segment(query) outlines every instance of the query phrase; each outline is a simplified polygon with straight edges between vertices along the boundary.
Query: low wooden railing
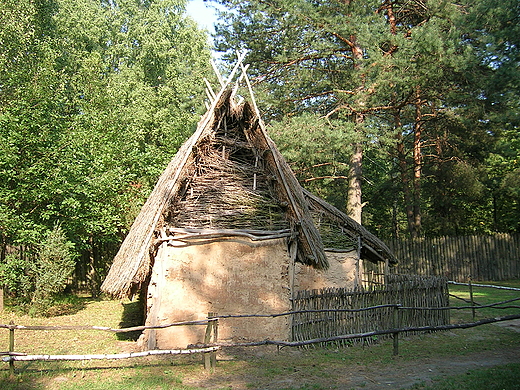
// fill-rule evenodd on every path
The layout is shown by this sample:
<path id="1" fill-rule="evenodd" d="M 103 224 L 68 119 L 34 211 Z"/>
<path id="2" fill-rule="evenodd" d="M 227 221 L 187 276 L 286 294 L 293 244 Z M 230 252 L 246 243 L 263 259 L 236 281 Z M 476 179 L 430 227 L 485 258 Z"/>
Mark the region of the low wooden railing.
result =
<path id="1" fill-rule="evenodd" d="M 0 328 L 9 329 L 9 351 L 0 352 L 3 361 L 9 363 L 11 374 L 14 374 L 14 362 L 40 360 L 46 361 L 67 360 L 122 359 L 170 354 L 177 355 L 200 353 L 204 355 L 204 365 L 206 369 L 211 370 L 216 366 L 216 352 L 222 347 L 251 347 L 263 345 L 275 345 L 281 347 L 297 347 L 356 339 L 364 339 L 377 336 L 388 335 L 393 336 L 393 354 L 397 355 L 399 351 L 399 335 L 403 333 L 463 329 L 509 320 L 520 319 L 520 313 L 483 319 L 467 323 L 418 326 L 404 326 L 399 321 L 402 312 L 411 311 L 423 311 L 478 310 L 487 308 L 504 309 L 520 309 L 518 305 L 504 305 L 519 301 L 520 296 L 506 301 L 477 306 L 473 305 L 428 307 L 408 306 L 396 303 L 352 309 L 327 309 L 301 310 L 271 314 L 220 315 L 216 313 L 208 313 L 208 319 L 200 321 L 187 321 L 155 326 L 142 326 L 120 329 L 97 326 L 25 326 L 12 323 L 7 325 L 0 324 Z M 139 331 L 150 329 L 162 329 L 173 326 L 191 326 L 194 325 L 207 325 L 203 343 L 191 345 L 187 349 L 167 350 L 152 350 L 148 351 L 114 354 L 68 355 L 29 355 L 15 351 L 15 331 L 20 330 L 44 331 L 49 330 L 89 330 L 116 333 Z M 231 318 L 259 318 L 287 316 L 292 316 L 300 314 L 345 313 L 355 314 L 378 310 L 383 308 L 392 310 L 393 324 L 388 328 L 369 331 L 335 335 L 295 341 L 270 340 L 236 343 L 218 342 L 218 327 L 219 321 Z M 484 287 L 505 288 L 500 286 L 484 285 L 473 285 L 473 287 Z M 515 291 L 520 291 L 515 288 L 506 288 Z"/>
<path id="2" fill-rule="evenodd" d="M 216 366 L 216 351 L 221 347 L 215 346 L 208 346 L 183 349 L 163 350 L 152 350 L 136 352 L 113 354 L 62 355 L 52 355 L 48 354 L 32 355 L 15 351 L 15 330 L 34 331 L 51 331 L 84 330 L 103 331 L 111 333 L 124 333 L 154 329 L 163 329 L 171 327 L 180 326 L 206 325 L 206 329 L 204 341 L 206 345 L 217 341 L 218 329 L 218 320 L 217 313 L 208 313 L 208 319 L 199 321 L 186 321 L 154 326 L 139 326 L 119 329 L 99 326 L 33 326 L 17 325 L 12 322 L 8 325 L 0 324 L 0 328 L 4 328 L 9 329 L 9 351 L 0 352 L 3 362 L 9 362 L 11 376 L 14 372 L 14 361 L 63 361 L 86 360 L 123 359 L 148 356 L 167 355 L 181 355 L 202 353 L 204 357 L 204 365 L 206 369 L 211 370 Z"/>

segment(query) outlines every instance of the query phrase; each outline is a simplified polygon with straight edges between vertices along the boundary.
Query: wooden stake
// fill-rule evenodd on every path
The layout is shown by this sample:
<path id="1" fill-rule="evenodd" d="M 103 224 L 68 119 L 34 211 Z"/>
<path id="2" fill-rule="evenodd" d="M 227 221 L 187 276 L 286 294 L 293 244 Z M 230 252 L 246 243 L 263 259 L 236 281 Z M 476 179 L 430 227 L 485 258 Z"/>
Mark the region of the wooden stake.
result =
<path id="1" fill-rule="evenodd" d="M 208 315 L 208 323 L 206 329 L 204 340 L 205 345 L 212 343 L 210 342 L 217 343 L 217 338 L 218 332 L 217 327 L 218 319 L 211 320 L 212 318 L 217 317 L 217 313 L 209 312 Z M 204 365 L 205 369 L 209 371 L 213 371 L 216 366 L 216 351 L 204 353 Z"/>
<path id="2" fill-rule="evenodd" d="M 399 354 L 399 332 L 394 332 L 393 335 L 393 356 L 398 356 Z M 398 329 L 399 327 L 399 308 L 397 305 L 394 307 L 393 314 L 393 325 L 394 329 Z"/>
<path id="3" fill-rule="evenodd" d="M 210 61 L 210 62 L 216 75 L 219 82 L 221 86 L 221 87 L 225 87 L 226 84 L 225 84 L 224 80 L 223 80 L 219 70 L 217 66 L 213 60 L 212 58 Z"/>
<path id="4" fill-rule="evenodd" d="M 218 319 L 214 319 L 216 320 L 211 321 L 213 329 L 213 341 L 215 344 L 218 340 Z M 210 360 L 211 367 L 214 369 L 216 368 L 217 356 L 217 351 L 215 350 L 209 353 L 211 357 Z M 213 316 L 216 317 L 218 316 L 218 313 L 213 313 Z"/>
<path id="5" fill-rule="evenodd" d="M 207 87 L 206 92 L 211 103 L 216 99 L 216 96 L 209 81 L 205 78 L 203 78 L 204 81 Z"/>
<path id="6" fill-rule="evenodd" d="M 357 243 L 357 253 L 355 265 L 355 277 L 354 284 L 356 289 L 360 289 L 361 287 L 362 279 L 361 281 L 360 271 L 361 251 L 362 242 L 361 240 L 361 236 L 358 236 Z"/>
<path id="7" fill-rule="evenodd" d="M 468 282 L 470 294 L 470 298 L 472 309 L 472 319 L 475 320 L 476 312 L 474 307 L 475 305 L 473 294 L 473 287 L 471 281 L 471 277 L 470 277 Z"/>
<path id="8" fill-rule="evenodd" d="M 14 334 L 15 329 L 12 326 L 9 330 L 9 352 L 14 352 L 15 343 Z M 9 372 L 11 377 L 14 377 L 14 371 L 15 369 L 14 364 L 14 360 L 10 360 L 9 363 Z M 14 325 L 14 321 L 10 321 L 10 325 Z"/>

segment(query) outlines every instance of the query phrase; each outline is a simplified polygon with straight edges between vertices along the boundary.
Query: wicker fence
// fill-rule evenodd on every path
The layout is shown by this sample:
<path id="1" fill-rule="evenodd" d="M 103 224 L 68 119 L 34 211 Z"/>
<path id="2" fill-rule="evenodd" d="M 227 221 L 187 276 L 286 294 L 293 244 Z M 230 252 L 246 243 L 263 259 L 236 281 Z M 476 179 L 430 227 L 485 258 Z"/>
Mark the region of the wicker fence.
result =
<path id="1" fill-rule="evenodd" d="M 459 282 L 467 282 L 469 278 L 476 280 L 482 280 L 495 281 L 520 278 L 520 234 L 498 234 L 489 236 L 469 236 L 425 238 L 410 240 L 397 240 L 389 241 L 388 244 L 398 259 L 399 263 L 396 270 L 391 272 L 423 275 L 444 276 L 451 280 Z"/>
<path id="2" fill-rule="evenodd" d="M 376 288 L 369 290 L 354 291 L 341 288 L 331 288 L 309 291 L 299 291 L 293 301 L 293 311 L 311 311 L 293 314 L 292 331 L 292 337 L 294 341 L 332 337 L 343 334 L 365 333 L 382 329 L 402 328 L 426 326 L 436 326 L 449 324 L 449 310 L 441 310 L 406 309 L 406 307 L 425 308 L 449 307 L 449 295 L 447 281 L 444 277 L 428 277 L 412 275 L 389 275 L 387 285 L 383 288 Z M 397 310 L 394 304 L 401 304 L 404 308 Z M 343 344 L 348 341 L 343 340 L 336 343 Z M 370 306 L 371 310 L 362 310 Z"/>

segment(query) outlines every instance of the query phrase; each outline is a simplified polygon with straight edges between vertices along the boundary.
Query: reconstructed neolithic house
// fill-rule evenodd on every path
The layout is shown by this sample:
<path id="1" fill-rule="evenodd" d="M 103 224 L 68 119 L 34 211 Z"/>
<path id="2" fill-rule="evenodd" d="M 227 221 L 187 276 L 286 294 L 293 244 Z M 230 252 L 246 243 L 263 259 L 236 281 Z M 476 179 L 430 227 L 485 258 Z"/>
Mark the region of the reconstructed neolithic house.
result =
<path id="1" fill-rule="evenodd" d="M 302 189 L 291 170 L 267 134 L 251 94 L 252 103 L 236 103 L 234 88 L 222 82 L 222 88 L 201 120 L 195 133 L 181 148 L 161 176 L 117 254 L 102 289 L 109 294 L 121 297 L 132 296 L 141 291 L 145 291 L 147 313 L 146 325 L 159 325 L 182 321 L 205 319 L 209 311 L 223 314 L 274 314 L 291 310 L 291 298 L 296 290 L 329 287 L 353 287 L 360 279 L 360 258 L 374 262 L 394 263 L 394 258 L 386 245 L 333 206 Z M 290 316 L 273 318 L 236 318 L 220 322 L 219 340 L 290 339 Z M 141 340 L 145 349 L 165 349 L 181 347 L 203 341 L 204 327 L 190 326 L 145 331 Z"/>

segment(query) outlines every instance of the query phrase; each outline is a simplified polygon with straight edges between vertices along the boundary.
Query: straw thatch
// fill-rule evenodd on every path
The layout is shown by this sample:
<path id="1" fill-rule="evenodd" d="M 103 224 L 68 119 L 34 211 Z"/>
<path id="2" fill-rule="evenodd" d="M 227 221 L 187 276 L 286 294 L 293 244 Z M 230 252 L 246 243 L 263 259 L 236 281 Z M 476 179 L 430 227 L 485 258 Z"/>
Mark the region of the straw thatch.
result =
<path id="1" fill-rule="evenodd" d="M 247 102 L 237 105 L 234 96 L 235 90 L 224 85 L 199 123 L 196 131 L 180 149 L 160 177 L 154 189 L 137 217 L 124 241 L 102 286 L 103 292 L 120 297 L 131 296 L 146 282 L 151 270 L 155 245 L 179 233 L 185 238 L 193 235 L 200 237 L 217 236 L 210 231 L 228 234 L 246 234 L 252 237 L 270 237 L 275 233 L 291 237 L 297 241 L 296 261 L 321 269 L 327 268 L 328 264 L 321 236 L 308 206 L 321 209 L 341 229 L 353 234 L 371 237 L 367 242 L 368 253 L 375 252 L 371 259 L 378 261 L 390 256 L 386 246 L 342 213 L 303 190 L 290 168 L 268 135 L 252 96 L 253 105 Z"/>
<path id="2" fill-rule="evenodd" d="M 212 109 L 203 117 L 195 134 L 185 143 L 160 177 L 154 189 L 131 228 L 127 237 L 123 243 L 102 286 L 103 291 L 113 295 L 126 296 L 134 294 L 146 280 L 152 263 L 150 253 L 158 231 L 165 227 L 210 229 L 293 230 L 298 240 L 297 261 L 320 268 L 326 268 L 328 264 L 319 232 L 315 227 L 301 188 L 295 177 L 264 129 L 248 102 L 238 105 L 234 103 L 231 90 L 226 89 Z"/>
<path id="3" fill-rule="evenodd" d="M 326 242 L 334 242 L 334 248 L 349 247 L 361 244 L 361 258 L 368 260 L 375 263 L 388 261 L 391 264 L 397 264 L 397 259 L 387 245 L 361 225 L 344 213 L 315 195 L 304 189 L 303 192 L 305 197 L 308 201 L 309 207 L 320 230 L 322 237 L 328 236 Z"/>

